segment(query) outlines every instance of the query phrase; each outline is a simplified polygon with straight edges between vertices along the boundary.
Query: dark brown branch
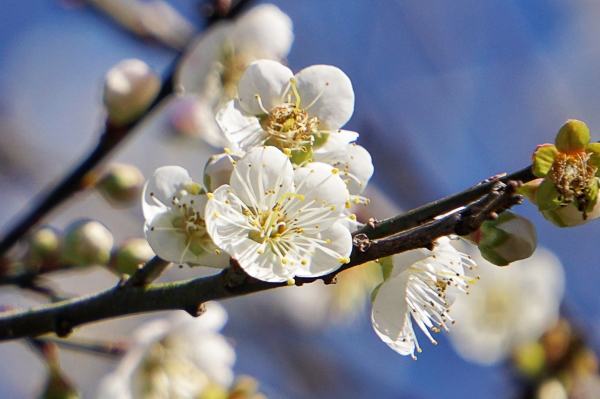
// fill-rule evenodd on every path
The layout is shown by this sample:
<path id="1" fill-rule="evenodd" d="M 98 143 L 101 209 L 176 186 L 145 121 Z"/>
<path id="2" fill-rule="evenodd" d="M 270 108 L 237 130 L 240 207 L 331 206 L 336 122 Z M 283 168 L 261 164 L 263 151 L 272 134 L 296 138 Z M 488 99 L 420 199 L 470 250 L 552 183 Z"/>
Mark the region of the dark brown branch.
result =
<path id="1" fill-rule="evenodd" d="M 375 221 L 367 224 L 362 228 L 356 231 L 354 234 L 364 234 L 371 239 L 386 237 L 422 224 L 432 219 L 437 216 L 445 214 L 462 206 L 465 206 L 477 200 L 488 193 L 497 182 L 520 181 L 524 183 L 533 180 L 538 177 L 532 174 L 531 165 L 516 172 L 493 179 L 487 180 L 461 192 L 427 204 L 392 218 L 381 221 Z"/>
<path id="2" fill-rule="evenodd" d="M 202 314 L 204 301 L 221 300 L 286 286 L 286 283 L 268 283 L 249 278 L 240 278 L 240 271 L 233 267 L 213 276 L 187 281 L 149 286 L 137 285 L 125 286 L 121 283 L 116 287 L 98 294 L 22 311 L 7 311 L 0 319 L 0 340 L 6 340 L 39 335 L 53 332 L 62 337 L 68 335 L 74 327 L 87 323 L 127 315 L 145 312 L 181 309 L 195 316 Z M 350 262 L 331 274 L 316 278 L 295 278 L 295 284 L 300 285 L 320 280 L 330 284 L 341 271 L 361 264 L 398 253 L 419 248 L 432 248 L 434 240 L 442 236 L 469 233 L 479 228 L 484 221 L 495 218 L 497 214 L 520 202 L 523 198 L 515 194 L 518 184 L 513 182 L 506 185 L 495 181 L 490 194 L 460 211 L 395 235 L 381 239 L 373 240 L 360 236 L 356 239 Z"/>

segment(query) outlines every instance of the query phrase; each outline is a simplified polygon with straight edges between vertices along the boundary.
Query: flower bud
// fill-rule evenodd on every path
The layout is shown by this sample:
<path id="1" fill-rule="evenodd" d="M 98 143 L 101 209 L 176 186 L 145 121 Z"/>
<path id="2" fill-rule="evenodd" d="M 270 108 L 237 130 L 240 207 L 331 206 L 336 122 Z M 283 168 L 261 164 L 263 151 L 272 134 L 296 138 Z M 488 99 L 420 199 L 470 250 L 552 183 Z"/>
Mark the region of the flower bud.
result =
<path id="1" fill-rule="evenodd" d="M 571 154 L 584 151 L 586 148 L 590 141 L 590 133 L 588 127 L 584 122 L 577 120 L 568 120 L 560 129 L 555 141 L 556 147 L 559 151 L 567 154 Z"/>
<path id="2" fill-rule="evenodd" d="M 530 257 L 534 252 L 537 246 L 537 235 L 534 225 L 527 219 L 519 215 L 509 212 L 503 212 L 496 220 L 484 222 L 479 230 L 465 238 L 477 245 L 483 257 L 490 262 L 498 266 L 505 266 L 513 262 Z"/>
<path id="3" fill-rule="evenodd" d="M 155 255 L 148 243 L 147 240 L 140 238 L 135 238 L 127 241 L 112 253 L 110 267 L 120 275 L 125 274 L 132 276 L 137 270 L 139 266 L 146 263 L 155 256 Z"/>
<path id="4" fill-rule="evenodd" d="M 104 265 L 108 263 L 114 240 L 112 234 L 104 225 L 97 221 L 91 220 L 79 220 L 69 225 L 66 230 L 65 235 L 64 261 L 69 264 L 80 266 L 87 266 L 97 264 Z"/>
<path id="5" fill-rule="evenodd" d="M 142 115 L 154 100 L 160 91 L 161 83 L 161 79 L 159 75 L 148 67 L 143 61 L 135 59 L 127 59 L 122 61 L 108 71 L 105 78 L 104 95 L 104 103 L 106 107 L 111 121 L 118 125 L 126 125 L 133 122 Z"/>
<path id="6" fill-rule="evenodd" d="M 58 265 L 62 246 L 62 238 L 58 231 L 48 226 L 43 226 L 34 231 L 30 236 L 28 240 L 29 247 L 26 255 L 25 262 L 33 271 L 38 271 L 43 266 L 49 270 Z"/>
<path id="7" fill-rule="evenodd" d="M 232 161 L 228 158 L 231 157 L 235 161 L 240 160 L 241 155 L 231 153 L 227 154 L 220 154 L 211 156 L 205 166 L 204 171 L 203 183 L 205 188 L 208 192 L 212 192 L 222 185 L 229 184 L 232 172 L 233 172 L 233 166 Z"/>
<path id="8" fill-rule="evenodd" d="M 96 184 L 98 190 L 108 202 L 114 206 L 127 206 L 136 203 L 140 198 L 144 183 L 144 177 L 138 168 L 132 165 L 124 164 L 112 164 L 109 168 Z"/>
<path id="9" fill-rule="evenodd" d="M 48 399 L 78 399 L 82 397 L 80 393 L 74 384 L 63 372 L 59 362 L 56 344 L 50 343 L 45 343 L 42 347 L 42 355 L 48 367 L 48 375 L 45 387 L 39 398 Z"/>

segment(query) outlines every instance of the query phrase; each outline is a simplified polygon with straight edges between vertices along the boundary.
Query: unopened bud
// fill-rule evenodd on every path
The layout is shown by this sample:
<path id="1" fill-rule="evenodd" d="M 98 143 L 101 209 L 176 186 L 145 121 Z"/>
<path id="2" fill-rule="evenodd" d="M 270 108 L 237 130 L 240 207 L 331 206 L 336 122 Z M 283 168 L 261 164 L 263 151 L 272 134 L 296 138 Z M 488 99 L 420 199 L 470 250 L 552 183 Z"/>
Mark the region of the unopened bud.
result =
<path id="1" fill-rule="evenodd" d="M 59 363 L 56 345 L 49 343 L 44 344 L 43 353 L 44 359 L 48 367 L 48 375 L 46 384 L 40 396 L 40 399 L 78 399 L 82 397 L 80 393 L 74 384 L 62 371 Z"/>
<path id="2" fill-rule="evenodd" d="M 79 220 L 68 226 L 65 232 L 65 245 L 63 257 L 66 263 L 78 266 L 87 266 L 96 264 L 103 265 L 108 263 L 114 240 L 112 234 L 104 225 L 97 221 L 91 220 Z"/>
<path id="3" fill-rule="evenodd" d="M 537 235 L 534 225 L 527 219 L 519 215 L 509 212 L 503 212 L 496 220 L 484 222 L 479 230 L 465 238 L 477 245 L 483 257 L 490 262 L 499 266 L 505 266 L 513 262 L 530 257 L 534 252 L 537 246 Z"/>
<path id="4" fill-rule="evenodd" d="M 229 397 L 233 397 L 243 399 L 250 399 L 267 398 L 259 392 L 259 382 L 254 378 L 250 376 L 246 375 L 239 375 L 235 380 L 230 390 Z"/>
<path id="5" fill-rule="evenodd" d="M 577 120 L 568 120 L 560 129 L 555 141 L 556 147 L 561 153 L 572 154 L 584 151 L 590 142 L 590 133 L 588 127 L 584 122 Z"/>
<path id="6" fill-rule="evenodd" d="M 96 184 L 98 190 L 108 202 L 115 206 L 124 206 L 131 205 L 137 202 L 141 196 L 144 183 L 144 177 L 138 168 L 132 165 L 124 164 L 112 164 L 109 168 Z"/>
<path id="7" fill-rule="evenodd" d="M 208 192 L 212 192 L 222 185 L 229 184 L 233 168 L 232 160 L 237 162 L 241 157 L 241 155 L 229 152 L 229 154 L 220 154 L 211 156 L 208 161 L 204 169 L 204 175 L 203 180 L 204 186 Z M 228 158 L 231 157 L 232 161 Z"/>
<path id="8" fill-rule="evenodd" d="M 539 341 L 532 341 L 516 346 L 513 356 L 513 360 L 518 371 L 525 376 L 529 378 L 534 378 L 542 372 L 546 361 L 544 346 Z"/>
<path id="9" fill-rule="evenodd" d="M 108 111 L 109 117 L 111 121 L 118 125 L 126 125 L 133 122 L 143 114 L 154 100 L 158 94 L 161 86 L 161 78 L 157 73 L 150 69 L 148 65 L 142 61 L 137 59 L 127 59 L 122 61 L 108 71 L 105 82 L 104 91 L 104 103 Z"/>
<path id="10" fill-rule="evenodd" d="M 170 105 L 169 110 L 169 122 L 175 133 L 182 136 L 200 138 L 204 140 L 214 147 L 221 148 L 226 147 L 231 145 L 225 137 L 221 129 L 218 125 L 215 119 L 215 113 L 209 100 L 202 96 L 194 95 L 186 95 L 176 98 Z"/>
<path id="11" fill-rule="evenodd" d="M 29 238 L 28 243 L 29 246 L 27 252 L 25 263 L 34 271 L 38 271 L 43 266 L 48 269 L 51 269 L 58 265 L 62 246 L 62 237 L 58 231 L 48 226 L 43 226 L 34 231 Z"/>
<path id="12" fill-rule="evenodd" d="M 135 238 L 127 241 L 119 248 L 114 251 L 111 259 L 110 266 L 114 270 L 120 275 L 126 274 L 132 276 L 137 270 L 139 266 L 146 263 L 155 256 L 146 239 L 139 238 Z"/>

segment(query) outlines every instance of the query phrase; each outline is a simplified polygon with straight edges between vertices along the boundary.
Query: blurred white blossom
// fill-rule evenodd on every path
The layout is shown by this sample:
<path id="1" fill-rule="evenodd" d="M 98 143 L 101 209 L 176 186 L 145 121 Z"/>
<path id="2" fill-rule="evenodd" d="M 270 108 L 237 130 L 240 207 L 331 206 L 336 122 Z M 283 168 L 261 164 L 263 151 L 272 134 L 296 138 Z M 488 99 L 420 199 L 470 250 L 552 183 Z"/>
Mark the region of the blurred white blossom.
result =
<path id="1" fill-rule="evenodd" d="M 210 114 L 197 117 L 196 133 L 214 146 L 226 146 L 227 143 L 214 119 L 215 112 L 229 100 L 236 97 L 239 80 L 247 66 L 258 59 L 282 60 L 289 52 L 294 38 L 291 19 L 276 6 L 269 4 L 264 4 L 252 8 L 234 21 L 222 21 L 213 26 L 192 44 L 176 70 L 175 85 L 186 94 L 193 94 L 192 100 L 197 102 L 199 112 Z"/>
<path id="2" fill-rule="evenodd" d="M 506 267 L 500 268 L 493 265 L 476 255 L 473 256 L 480 267 L 479 272 L 481 279 L 468 297 L 461 298 L 454 306 L 452 312 L 455 319 L 459 321 L 450 334 L 451 342 L 459 354 L 467 360 L 483 364 L 495 364 L 510 356 L 512 351 L 517 345 L 536 340 L 557 321 L 564 288 L 564 271 L 558 258 L 549 250 L 539 247 L 530 259 L 515 262 Z"/>
<path id="3" fill-rule="evenodd" d="M 378 336 L 395 351 L 402 355 L 410 355 L 415 359 L 414 351 L 421 352 L 413 327 L 413 320 L 433 343 L 437 344 L 428 330 L 439 332 L 439 326 L 448 332 L 447 322 L 454 322 L 449 313 L 449 308 L 454 302 L 458 293 L 466 291 L 474 280 L 465 275 L 465 267 L 471 269 L 476 266 L 469 257 L 455 249 L 448 238 L 442 237 L 437 242 L 433 252 L 422 248 L 392 256 L 390 266 L 390 258 L 381 261 L 384 268 L 384 282 L 375 290 L 372 311 L 372 324 Z"/>
<path id="4" fill-rule="evenodd" d="M 104 378 L 99 389 L 99 399 L 129 399 L 148 398 L 157 399 L 180 398 L 197 398 L 213 384 L 226 388 L 230 386 L 233 380 L 232 366 L 235 362 L 235 353 L 233 348 L 219 332 L 227 320 L 227 313 L 219 303 L 209 302 L 205 313 L 196 319 L 184 313 L 175 313 L 167 317 L 149 322 L 139 327 L 134 333 L 132 346 L 115 371 Z"/>
<path id="5" fill-rule="evenodd" d="M 250 276 L 264 281 L 281 282 L 297 277 L 322 276 L 337 269 L 344 263 L 348 262 L 352 247 L 352 240 L 349 229 L 341 222 L 347 217 L 343 213 L 347 198 L 346 186 L 339 176 L 339 171 L 324 163 L 309 163 L 305 167 L 294 170 L 288 156 L 276 148 L 268 146 L 253 149 L 235 164 L 230 184 L 221 186 L 211 196 L 206 207 L 206 227 L 215 244 L 238 260 L 241 266 Z"/>

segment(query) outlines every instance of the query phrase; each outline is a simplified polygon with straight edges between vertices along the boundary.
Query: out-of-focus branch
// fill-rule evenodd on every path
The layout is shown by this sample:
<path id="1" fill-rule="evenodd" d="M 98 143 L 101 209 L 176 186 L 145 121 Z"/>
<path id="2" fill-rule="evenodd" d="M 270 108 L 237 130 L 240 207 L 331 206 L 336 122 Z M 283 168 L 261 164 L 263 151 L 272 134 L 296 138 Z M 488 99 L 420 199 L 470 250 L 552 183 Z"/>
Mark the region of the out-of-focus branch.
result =
<path id="1" fill-rule="evenodd" d="M 91 4 L 112 18 L 112 19 L 131 32 L 145 39 L 155 40 L 176 50 L 182 50 L 194 35 L 195 31 L 195 27 L 183 16 L 168 4 L 160 0 L 156 0 L 148 2 L 137 0 L 86 0 Z"/>
<path id="2" fill-rule="evenodd" d="M 167 72 L 160 91 L 155 100 L 139 118 L 126 126 L 117 126 L 107 121 L 105 129 L 101 136 L 98 144 L 87 158 L 61 181 L 47 191 L 38 195 L 27 214 L 21 218 L 0 242 L 0 257 L 52 210 L 74 194 L 89 187 L 94 179 L 90 179 L 90 173 L 102 161 L 131 133 L 141 120 L 145 118 L 161 101 L 173 93 L 173 73 L 179 57 L 177 57 Z M 231 9 L 229 14 L 222 18 L 230 18 L 236 15 L 249 4 L 252 0 L 240 0 Z M 213 19 L 208 22 L 214 22 L 218 19 Z"/>
<path id="3" fill-rule="evenodd" d="M 193 280 L 149 286 L 121 283 L 116 287 L 98 294 L 22 311 L 10 311 L 0 318 L 0 341 L 38 335 L 54 332 L 59 336 L 67 336 L 74 327 L 87 323 L 131 314 L 163 310 L 184 310 L 194 316 L 202 314 L 204 301 L 220 300 L 249 294 L 285 286 L 288 283 L 268 283 L 249 278 L 234 268 L 230 268 L 217 275 Z M 485 220 L 493 219 L 501 212 L 521 202 L 523 197 L 516 194 L 518 183 L 512 181 L 505 185 L 500 182 L 494 182 L 488 189 L 488 194 L 479 200 L 468 205 L 460 211 L 392 236 L 381 239 L 371 240 L 364 234 L 355 235 L 350 262 L 331 274 L 315 278 L 295 278 L 295 284 L 300 285 L 322 279 L 326 283 L 332 283 L 340 271 L 383 257 L 418 248 L 432 248 L 434 240 L 442 236 L 454 234 L 467 234 L 478 229 Z"/>

